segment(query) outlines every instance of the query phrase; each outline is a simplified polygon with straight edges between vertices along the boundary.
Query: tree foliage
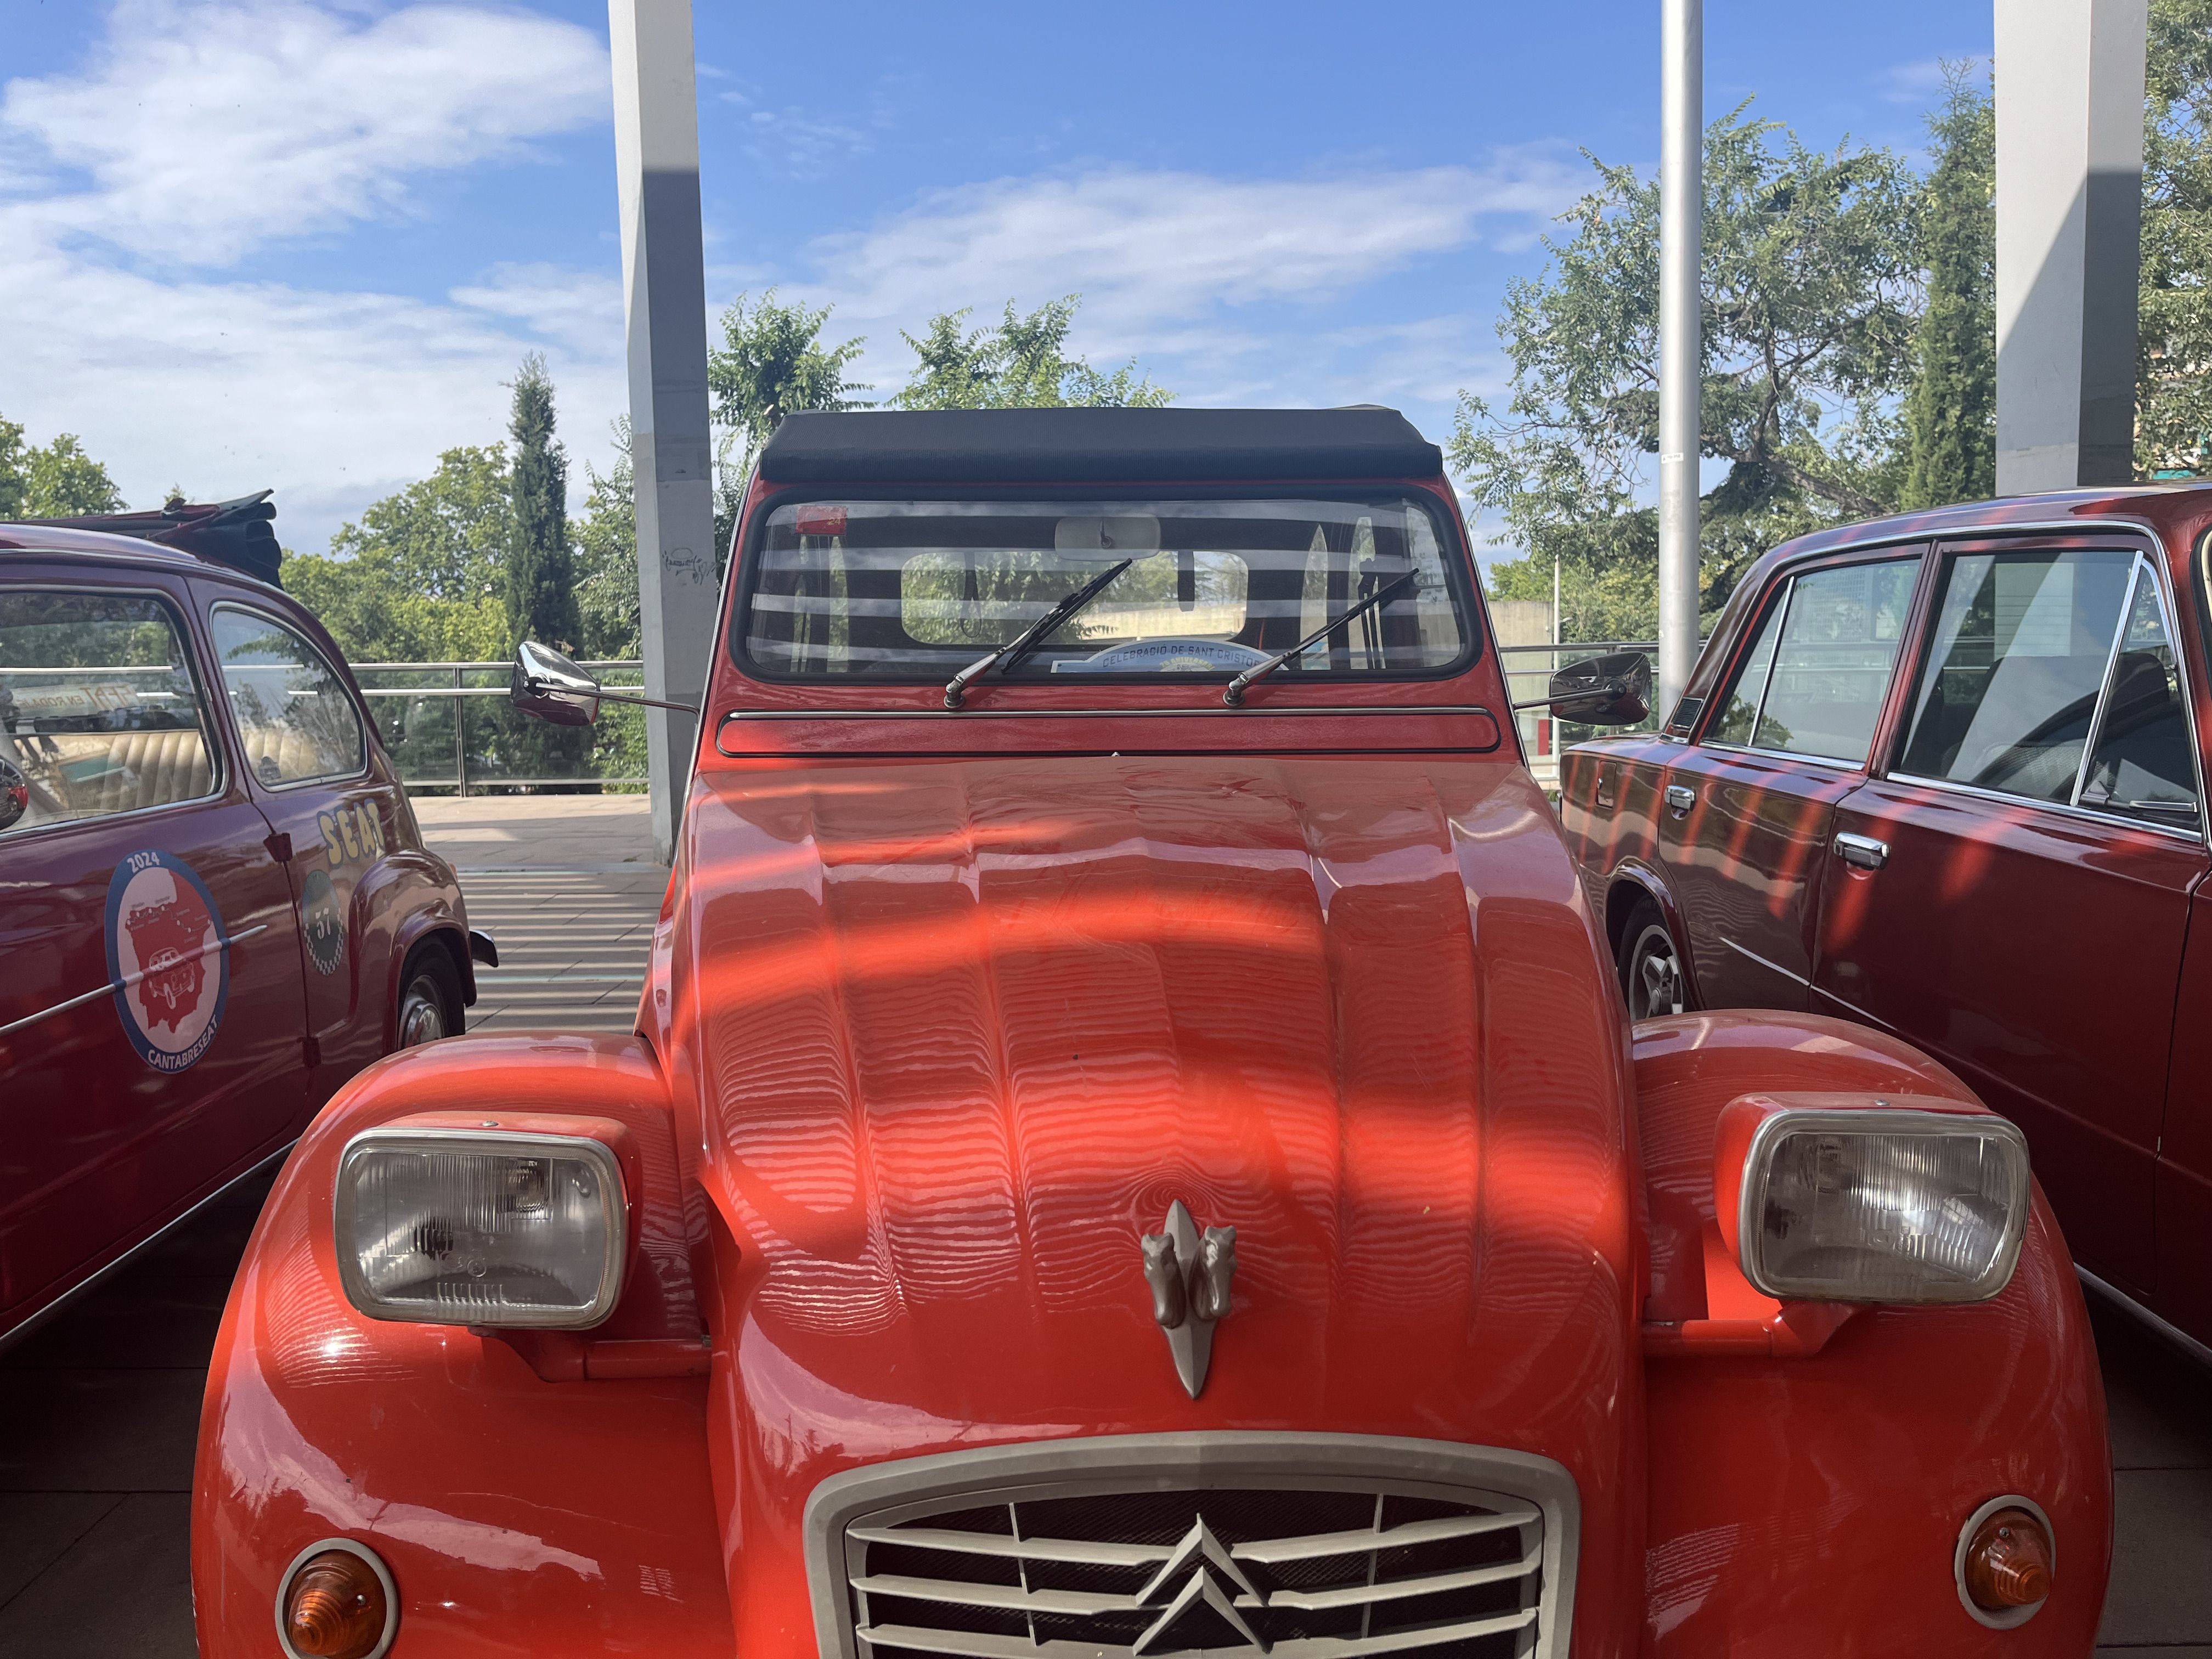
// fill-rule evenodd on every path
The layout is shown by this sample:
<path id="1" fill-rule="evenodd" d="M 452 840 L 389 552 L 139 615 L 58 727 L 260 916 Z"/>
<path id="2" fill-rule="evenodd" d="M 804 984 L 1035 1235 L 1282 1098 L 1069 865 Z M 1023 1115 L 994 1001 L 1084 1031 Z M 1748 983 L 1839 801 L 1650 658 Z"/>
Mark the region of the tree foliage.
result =
<path id="1" fill-rule="evenodd" d="M 1134 359 L 1108 374 L 1094 369 L 1083 357 L 1069 356 L 1065 346 L 1081 296 L 1073 294 L 1046 303 L 1023 317 L 1010 299 L 998 324 L 967 331 L 968 308 L 933 317 L 921 337 L 902 333 L 920 360 L 904 388 L 891 401 L 896 407 L 911 410 L 1064 407 L 1067 406 L 1158 407 L 1172 401 L 1174 395 L 1138 373 Z"/>
<path id="2" fill-rule="evenodd" d="M 1984 76 L 1971 75 L 1964 65 L 1947 65 L 1947 101 L 1928 121 L 1936 161 L 1925 187 L 1919 218 L 1921 260 L 1925 274 L 1925 302 L 1915 342 L 1912 383 L 1905 403 L 1905 468 L 1898 505 L 1913 509 L 1985 498 L 1995 495 L 1995 109 Z"/>
<path id="3" fill-rule="evenodd" d="M 45 446 L 28 445 L 24 426 L 0 416 L 0 520 L 25 518 L 64 517 L 119 511 L 124 505 L 121 495 L 104 465 L 87 454 L 76 434 L 60 434 Z"/>
<path id="4" fill-rule="evenodd" d="M 2212 474 L 2212 0 L 2150 0 L 2148 63 L 2136 439 L 2137 466 L 2142 472 Z"/>
<path id="5" fill-rule="evenodd" d="M 637 658 L 641 647 L 641 606 L 636 562 L 635 489 L 629 422 L 624 416 L 611 425 L 617 458 L 605 475 L 586 463 L 588 490 L 583 510 L 574 521 L 578 603 L 585 649 L 595 659 Z"/>
<path id="6" fill-rule="evenodd" d="M 447 450 L 431 476 L 377 501 L 333 534 L 328 555 L 287 555 L 282 571 L 285 586 L 317 614 L 349 658 L 358 661 L 497 660 L 508 648 L 503 565 L 513 538 L 512 477 L 503 445 Z"/>
<path id="7" fill-rule="evenodd" d="M 567 512 L 567 458 L 556 438 L 553 386 L 540 355 L 526 356 L 512 386 L 511 434 L 514 446 L 510 486 L 511 502 L 510 544 L 505 567 L 505 606 L 510 646 L 529 637 L 568 651 L 576 648 L 580 632 L 575 591 L 575 572 Z"/>
<path id="8" fill-rule="evenodd" d="M 1729 465 L 1705 501 L 1702 519 L 1704 605 L 1718 607 L 1748 562 L 1774 541 L 1823 523 L 1886 509 L 1901 485 L 1895 404 L 1911 362 L 1917 314 L 1917 178 L 1893 151 L 1844 144 L 1822 153 L 1741 106 L 1707 129 L 1703 263 L 1701 455 Z M 1555 556 L 1561 567 L 1564 623 L 1582 636 L 1644 637 L 1656 624 L 1656 520 L 1638 501 L 1647 459 L 1657 453 L 1658 182 L 1592 157 L 1598 185 L 1561 218 L 1570 234 L 1546 240 L 1549 269 L 1510 286 L 1499 328 L 1513 371 L 1505 410 L 1464 393 L 1449 453 L 1476 507 L 1495 512 L 1526 554 L 1492 568 L 1498 596 L 1549 599 Z"/>

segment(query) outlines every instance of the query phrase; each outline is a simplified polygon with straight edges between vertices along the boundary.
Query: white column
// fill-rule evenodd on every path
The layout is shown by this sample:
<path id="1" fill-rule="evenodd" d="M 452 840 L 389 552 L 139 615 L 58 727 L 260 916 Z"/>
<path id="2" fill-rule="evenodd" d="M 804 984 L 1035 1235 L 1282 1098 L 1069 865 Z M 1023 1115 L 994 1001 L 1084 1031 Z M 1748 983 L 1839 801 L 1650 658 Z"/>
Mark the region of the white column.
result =
<path id="1" fill-rule="evenodd" d="M 2002 495 L 2128 481 L 2132 477 L 2145 77 L 2146 0 L 1996 0 L 1997 487 Z"/>
<path id="2" fill-rule="evenodd" d="M 696 705 L 704 693 L 717 605 L 696 94 L 690 0 L 609 0 L 646 696 Z M 698 726 L 690 715 L 647 709 L 653 838 L 663 860 L 672 856 Z"/>
<path id="3" fill-rule="evenodd" d="M 1701 349 L 1702 137 L 1702 0 L 1663 0 L 1659 379 L 1659 652 L 1656 670 L 1657 710 L 1662 721 L 1668 719 L 1686 685 L 1698 651 Z"/>

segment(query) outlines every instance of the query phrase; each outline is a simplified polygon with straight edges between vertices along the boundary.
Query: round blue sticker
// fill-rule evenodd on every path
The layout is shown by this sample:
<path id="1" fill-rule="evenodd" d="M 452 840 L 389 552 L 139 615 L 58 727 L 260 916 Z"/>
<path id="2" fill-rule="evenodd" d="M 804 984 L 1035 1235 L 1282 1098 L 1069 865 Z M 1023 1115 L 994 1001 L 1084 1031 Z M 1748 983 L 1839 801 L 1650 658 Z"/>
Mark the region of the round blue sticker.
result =
<path id="1" fill-rule="evenodd" d="M 155 848 L 129 854 L 119 862 L 112 878 L 106 912 L 107 959 L 117 1009 L 126 1035 L 144 1061 L 162 1073 L 181 1073 L 204 1055 L 220 1027 L 228 992 L 228 944 L 220 912 L 204 883 L 185 862 Z"/>

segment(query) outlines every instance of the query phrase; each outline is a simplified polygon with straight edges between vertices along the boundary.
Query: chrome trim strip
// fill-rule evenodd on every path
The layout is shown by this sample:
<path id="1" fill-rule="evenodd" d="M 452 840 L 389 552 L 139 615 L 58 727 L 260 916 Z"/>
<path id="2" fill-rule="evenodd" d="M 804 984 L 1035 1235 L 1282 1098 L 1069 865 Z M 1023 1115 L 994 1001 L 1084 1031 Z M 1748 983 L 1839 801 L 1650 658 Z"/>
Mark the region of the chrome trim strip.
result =
<path id="1" fill-rule="evenodd" d="M 1802 987 L 1810 987 L 1812 982 L 1808 977 L 1799 975 L 1748 950 L 1735 941 L 1723 936 L 1722 943 L 1744 957 L 1783 976 Z"/>
<path id="2" fill-rule="evenodd" d="M 1814 994 L 1825 998 L 1846 1012 L 1851 1018 L 1899 1035 L 1904 1035 L 1899 1028 L 1820 986 L 1817 983 L 1808 981 L 1808 988 Z"/>
<path id="3" fill-rule="evenodd" d="M 1808 753 L 1756 747 L 1746 744 L 1734 744 L 1706 740 L 1697 743 L 1698 748 L 1734 754 L 1741 754 L 1789 762 L 1808 763 L 1844 773 L 1863 772 L 1867 767 L 1865 760 L 1852 761 Z"/>
<path id="4" fill-rule="evenodd" d="M 0 1334 L 0 1352 L 30 1336 L 94 1289 L 131 1266 L 141 1256 L 254 1177 L 286 1158 L 296 1143 L 296 1139 L 286 1142 L 198 1200 L 17 1325 Z"/>
<path id="5" fill-rule="evenodd" d="M 2069 804 L 2078 808 L 2106 713 L 2116 665 L 2127 632 L 2145 561 L 2139 551 L 2130 562 L 2129 576 L 2108 648 L 2106 662 L 2100 680 Z"/>
<path id="6" fill-rule="evenodd" d="M 2164 549 L 2155 527 L 2144 520 L 2100 516 L 1976 526 L 1970 524 L 1948 528 L 1924 527 L 1913 532 L 1893 527 L 1880 533 L 1844 540 L 1795 556 L 1785 568 L 1794 571 L 1801 560 L 1810 560 L 1857 549 L 1915 545 L 1931 546 L 1939 553 L 1947 546 L 1960 540 L 2112 529 L 2126 531 L 2146 538 L 2154 549 Z M 2111 492 L 2100 489 L 2081 493 L 2103 494 Z"/>
<path id="7" fill-rule="evenodd" d="M 0 1037 L 107 995 L 125 991 L 157 972 L 164 972 L 267 931 L 270 924 L 263 923 L 204 945 L 158 969 L 143 969 L 16 1020 L 0 1028 Z"/>
<path id="8" fill-rule="evenodd" d="M 1497 724 L 1496 717 L 1483 705 L 1426 706 L 1329 706 L 1248 704 L 1236 707 L 1106 708 L 1030 708 L 948 710 L 941 708 L 763 710 L 731 710 L 721 715 L 717 726 L 765 721 L 798 721 L 823 720 L 932 720 L 960 723 L 995 719 L 1063 718 L 1138 719 L 1182 718 L 1238 719 L 1267 714 L 1370 715 L 1481 715 Z"/>
<path id="9" fill-rule="evenodd" d="M 1893 771 L 1883 775 L 1883 781 L 1984 800 L 1997 804 L 2051 812 L 2106 827 L 2142 831 L 2179 840 L 2190 846 L 2204 846 L 2203 831 L 2192 831 L 2060 802 L 2042 801 L 1963 783 Z"/>
<path id="10" fill-rule="evenodd" d="M 2077 1262 L 2075 1270 L 2083 1285 L 2178 1348 L 2185 1357 L 2212 1370 L 2212 1347 L 2183 1331 Z"/>
<path id="11" fill-rule="evenodd" d="M 1578 1492 L 1572 1474 L 1550 1457 L 1503 1449 L 1407 1437 L 1323 1433 L 1203 1431 L 1024 1442 L 868 1463 L 830 1477 L 817 1486 L 805 1504 L 803 1540 L 821 1659 L 860 1659 L 871 1636 L 854 1630 L 847 1574 L 847 1527 L 877 1511 L 915 1504 L 953 1507 L 970 1497 L 988 1502 L 1014 1488 L 1143 1490 L 1233 1487 L 1246 1479 L 1316 1490 L 1359 1488 L 1371 1482 L 1425 1486 L 1442 1496 L 1485 1492 L 1536 1506 L 1543 1526 L 1540 1606 L 1506 1616 L 1501 1630 L 1536 1620 L 1528 1659 L 1567 1659 L 1575 1601 L 1580 1516 Z M 1096 1655 L 1094 1646 L 939 1632 L 926 1644 L 885 1628 L 872 1632 L 884 1644 L 952 1651 L 940 1644 L 957 1637 L 969 1655 Z M 1401 1644 L 1382 1637 L 1370 1649 L 1351 1641 L 1285 1644 L 1273 1651 L 1285 1659 L 1338 1659 Z M 1441 1646 L 1448 1634 L 1431 1631 L 1422 1643 Z"/>

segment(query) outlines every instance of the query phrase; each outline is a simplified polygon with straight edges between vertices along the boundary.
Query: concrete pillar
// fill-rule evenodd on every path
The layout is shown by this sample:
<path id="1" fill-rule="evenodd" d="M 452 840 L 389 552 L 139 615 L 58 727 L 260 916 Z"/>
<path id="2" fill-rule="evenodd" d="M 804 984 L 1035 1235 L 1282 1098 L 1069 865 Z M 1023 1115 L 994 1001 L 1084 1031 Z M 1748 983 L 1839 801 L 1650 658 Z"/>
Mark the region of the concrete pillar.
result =
<path id="1" fill-rule="evenodd" d="M 1996 477 L 2001 495 L 2125 482 L 2132 477 L 2145 76 L 2147 0 L 1996 0 L 1997 410 Z"/>
<path id="2" fill-rule="evenodd" d="M 1702 80 L 1702 0 L 1663 0 L 1659 355 L 1658 650 L 1656 708 L 1663 726 L 1686 685 L 1698 648 L 1701 422 Z"/>
<path id="3" fill-rule="evenodd" d="M 696 90 L 690 0 L 609 0 L 646 696 L 696 706 L 704 693 L 717 605 Z M 647 709 L 653 838 L 662 860 L 672 858 L 698 730 L 693 716 Z"/>

